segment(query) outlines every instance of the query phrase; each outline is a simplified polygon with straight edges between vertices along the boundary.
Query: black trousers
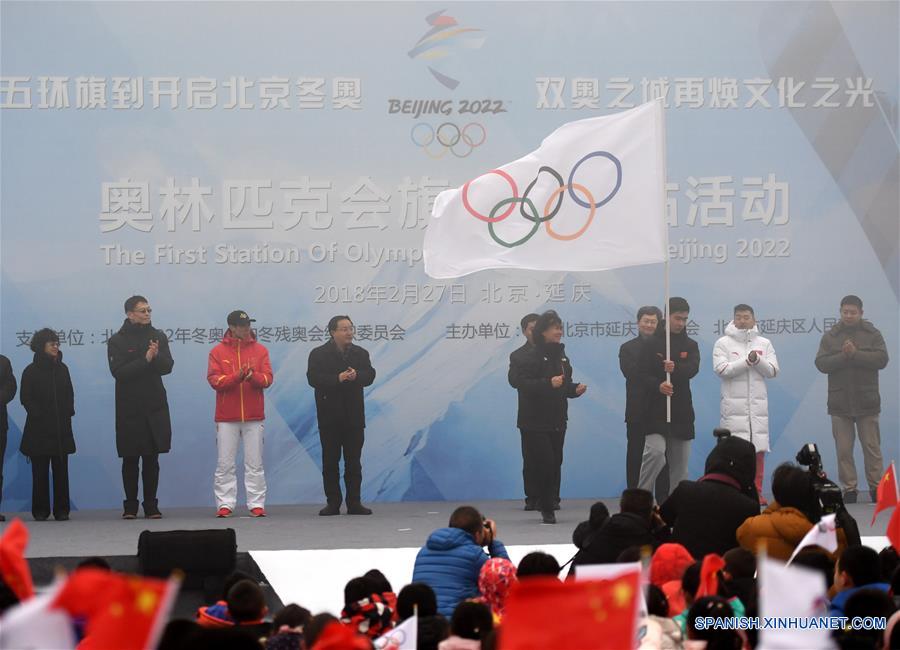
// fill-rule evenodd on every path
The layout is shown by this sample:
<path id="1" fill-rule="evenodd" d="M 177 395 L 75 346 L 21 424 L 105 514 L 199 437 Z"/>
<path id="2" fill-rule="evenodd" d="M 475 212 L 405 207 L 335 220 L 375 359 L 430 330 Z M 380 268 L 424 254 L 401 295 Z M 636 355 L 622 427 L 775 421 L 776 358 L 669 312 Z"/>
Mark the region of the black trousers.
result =
<path id="1" fill-rule="evenodd" d="M 563 450 L 565 435 L 565 429 L 558 431 L 542 431 L 522 430 L 523 450 L 527 465 L 533 468 L 537 500 L 536 504 L 541 511 L 551 511 L 559 501 L 559 495 L 561 479 L 561 467 L 563 460 Z"/>
<path id="2" fill-rule="evenodd" d="M 145 514 L 152 514 L 157 511 L 157 494 L 159 475 L 158 453 L 142 456 L 122 457 L 122 476 L 125 495 L 124 507 L 126 512 L 136 513 L 138 508 L 138 490 L 139 460 L 142 471 L 140 471 L 143 484 L 143 505 Z"/>
<path id="3" fill-rule="evenodd" d="M 50 494 L 50 472 L 52 468 L 53 505 L 52 512 L 55 517 L 66 516 L 70 513 L 70 505 L 68 475 L 68 456 L 64 454 L 60 456 L 35 456 L 30 458 L 31 463 L 33 483 L 32 488 L 32 513 L 34 518 L 41 520 L 48 518 L 51 513 Z"/>
<path id="4" fill-rule="evenodd" d="M 537 506 L 539 489 L 536 473 L 535 462 L 529 454 L 529 448 L 526 442 L 525 432 L 520 430 L 521 447 L 523 462 L 523 467 L 522 474 L 526 504 Z"/>
<path id="5" fill-rule="evenodd" d="M 2 503 L 3 474 L 3 463 L 7 442 L 7 430 L 0 430 L 0 503 Z"/>
<path id="6" fill-rule="evenodd" d="M 344 464 L 344 482 L 346 489 L 346 501 L 348 505 L 361 504 L 361 453 L 364 441 L 364 428 L 338 427 L 324 430 L 320 429 L 320 440 L 322 451 L 322 470 L 324 491 L 328 505 L 341 505 L 342 499 L 339 472 L 339 463 L 343 454 Z"/>
<path id="7" fill-rule="evenodd" d="M 645 441 L 644 428 L 632 423 L 626 423 L 627 440 L 626 457 L 626 484 L 629 489 L 636 488 L 638 484 Z M 669 478 L 667 466 L 658 475 L 655 485 L 655 495 L 657 503 L 662 504 L 669 495 Z"/>

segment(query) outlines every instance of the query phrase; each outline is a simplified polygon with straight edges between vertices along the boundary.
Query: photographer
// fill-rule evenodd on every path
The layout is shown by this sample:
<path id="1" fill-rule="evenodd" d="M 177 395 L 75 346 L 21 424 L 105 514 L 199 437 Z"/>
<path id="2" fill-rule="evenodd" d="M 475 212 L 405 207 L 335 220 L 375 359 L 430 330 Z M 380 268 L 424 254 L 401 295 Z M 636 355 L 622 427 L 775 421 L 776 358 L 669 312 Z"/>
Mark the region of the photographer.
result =
<path id="1" fill-rule="evenodd" d="M 796 547 L 821 516 L 821 507 L 817 498 L 810 473 L 791 463 L 785 463 L 777 467 L 772 477 L 772 487 L 774 502 L 759 515 L 748 518 L 737 531 L 739 546 L 756 553 L 760 544 L 764 544 L 769 557 L 784 561 L 788 560 Z M 847 538 L 842 528 L 837 530 L 838 556 L 847 546 Z"/>
<path id="2" fill-rule="evenodd" d="M 459 602 L 479 595 L 478 578 L 482 565 L 491 557 L 509 558 L 503 543 L 497 539 L 497 527 L 492 520 L 484 518 L 476 508 L 469 506 L 461 506 L 452 513 L 447 527 L 435 530 L 417 554 L 412 581 L 425 583 L 433 589 L 437 599 L 438 613 L 449 618 Z"/>

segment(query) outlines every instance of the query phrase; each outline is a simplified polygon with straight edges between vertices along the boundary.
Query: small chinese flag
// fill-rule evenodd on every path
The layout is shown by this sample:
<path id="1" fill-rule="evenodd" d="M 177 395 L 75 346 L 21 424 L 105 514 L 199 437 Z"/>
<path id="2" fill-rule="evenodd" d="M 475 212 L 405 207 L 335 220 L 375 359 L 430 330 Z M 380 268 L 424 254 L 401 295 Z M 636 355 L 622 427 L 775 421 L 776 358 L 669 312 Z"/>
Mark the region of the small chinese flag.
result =
<path id="1" fill-rule="evenodd" d="M 702 562 L 700 574 L 700 583 L 694 598 L 699 598 L 705 596 L 713 596 L 717 595 L 718 589 L 718 572 L 725 568 L 725 562 L 723 558 L 716 554 L 711 553 L 706 555 Z"/>
<path id="2" fill-rule="evenodd" d="M 178 583 L 172 580 L 167 581 L 86 568 L 78 570 L 70 576 L 51 605 L 66 610 L 72 615 L 86 617 L 87 621 L 85 638 L 79 646 L 80 650 L 99 648 L 116 648 L 120 650 L 138 650 L 154 647 L 174 601 Z"/>
<path id="3" fill-rule="evenodd" d="M 900 499 L 898 496 L 898 488 L 894 462 L 891 463 L 878 485 L 876 493 L 876 502 L 872 520 L 873 525 L 878 513 L 889 508 L 897 506 Z"/>
<path id="4" fill-rule="evenodd" d="M 22 602 L 34 595 L 33 582 L 29 566 L 24 556 L 29 537 L 28 529 L 19 518 L 15 518 L 7 527 L 0 539 L 0 577 Z"/>
<path id="5" fill-rule="evenodd" d="M 886 535 L 894 548 L 896 550 L 900 553 L 900 508 L 895 508 L 887 527 Z"/>
<path id="6" fill-rule="evenodd" d="M 634 647 L 636 636 L 636 622 L 640 593 L 640 571 L 634 571 L 610 580 L 560 581 L 552 577 L 523 579 L 513 587 L 507 603 L 500 643 L 501 650 L 545 650 L 549 648 L 616 650 Z"/>

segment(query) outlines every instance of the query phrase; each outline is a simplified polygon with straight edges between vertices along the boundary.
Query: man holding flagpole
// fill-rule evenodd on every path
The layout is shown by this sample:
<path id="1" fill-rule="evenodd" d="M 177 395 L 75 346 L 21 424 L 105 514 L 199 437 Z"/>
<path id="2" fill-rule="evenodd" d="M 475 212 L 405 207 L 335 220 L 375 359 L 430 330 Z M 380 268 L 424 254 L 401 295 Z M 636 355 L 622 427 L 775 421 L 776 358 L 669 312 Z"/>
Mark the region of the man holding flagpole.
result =
<path id="1" fill-rule="evenodd" d="M 670 489 L 674 490 L 682 480 L 687 480 L 691 441 L 694 437 L 694 417 L 690 381 L 699 371 L 700 359 L 699 348 L 696 342 L 687 335 L 686 328 L 690 310 L 689 303 L 683 297 L 673 297 L 669 300 L 667 320 L 658 327 L 651 345 L 651 353 L 645 355 L 644 372 L 655 376 L 658 383 L 658 391 L 651 400 L 649 420 L 638 484 L 638 488 L 652 491 L 658 476 L 668 461 Z M 666 356 L 666 332 L 668 328 L 671 341 L 670 357 Z M 667 421 L 667 398 L 671 398 L 671 420 Z"/>

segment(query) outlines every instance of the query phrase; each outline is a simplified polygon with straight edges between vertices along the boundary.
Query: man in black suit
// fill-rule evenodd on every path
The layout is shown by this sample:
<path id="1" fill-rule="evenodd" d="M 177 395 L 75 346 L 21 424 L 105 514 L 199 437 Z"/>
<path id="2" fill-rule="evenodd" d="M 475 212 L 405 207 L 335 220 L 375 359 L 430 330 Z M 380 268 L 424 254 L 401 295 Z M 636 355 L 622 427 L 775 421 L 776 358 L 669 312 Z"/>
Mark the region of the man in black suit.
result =
<path id="1" fill-rule="evenodd" d="M 534 347 L 532 336 L 534 325 L 539 317 L 537 313 L 529 313 L 521 319 L 521 328 L 526 340 L 524 344 L 509 355 L 509 362 L 508 381 L 514 388 L 518 383 L 515 378 L 520 374 L 522 365 L 526 357 Z M 520 429 L 523 463 L 523 477 L 525 497 L 525 511 L 536 511 L 539 490 L 537 486 L 534 465 L 534 460 L 529 457 L 521 427 L 521 416 L 517 421 Z M 517 389 L 518 395 L 518 412 L 520 417 L 523 402 L 527 397 L 521 389 Z M 559 502 L 559 484 L 556 488 L 556 501 Z"/>
<path id="2" fill-rule="evenodd" d="M 15 377 L 12 371 L 11 364 L 7 357 L 0 355 L 0 501 L 2 501 L 3 471 L 3 462 L 7 440 L 8 423 L 7 404 L 15 397 L 17 390 L 17 385 Z M 0 522 L 5 521 L 5 517 L 0 513 Z"/>
<path id="3" fill-rule="evenodd" d="M 322 473 L 327 505 L 318 513 L 322 516 L 338 515 L 343 498 L 339 478 L 339 463 L 342 453 L 344 460 L 344 480 L 346 491 L 347 515 L 371 515 L 372 511 L 361 504 L 361 452 L 364 441 L 365 415 L 363 389 L 373 383 L 376 374 L 366 350 L 352 343 L 355 329 L 349 316 L 339 314 L 328 322 L 329 341 L 311 351 L 309 355 L 307 377 L 309 383 L 315 390 L 316 407 L 322 453 Z"/>
<path id="4" fill-rule="evenodd" d="M 626 379 L 626 397 L 625 416 L 627 441 L 626 456 L 626 484 L 629 489 L 637 487 L 640 472 L 645 440 L 648 430 L 650 405 L 654 395 L 658 390 L 658 384 L 655 375 L 647 373 L 645 369 L 645 356 L 650 353 L 650 345 L 657 328 L 663 317 L 660 309 L 654 306 L 642 306 L 637 313 L 638 336 L 622 344 L 619 351 L 620 370 Z M 668 471 L 661 471 L 657 479 L 655 486 L 657 500 L 661 503 L 667 497 L 669 489 Z"/>

